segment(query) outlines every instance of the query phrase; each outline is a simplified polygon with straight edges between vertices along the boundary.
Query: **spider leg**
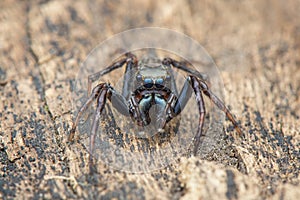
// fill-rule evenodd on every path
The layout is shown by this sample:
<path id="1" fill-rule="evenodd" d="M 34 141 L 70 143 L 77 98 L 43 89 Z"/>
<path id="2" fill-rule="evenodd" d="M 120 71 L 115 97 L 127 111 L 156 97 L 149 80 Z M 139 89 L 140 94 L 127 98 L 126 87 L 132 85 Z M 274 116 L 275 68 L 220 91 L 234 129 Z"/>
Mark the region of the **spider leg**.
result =
<path id="1" fill-rule="evenodd" d="M 208 87 L 206 83 L 198 78 L 198 77 L 191 75 L 189 75 L 185 82 L 177 99 L 174 106 L 173 111 L 168 117 L 169 117 L 166 122 L 170 121 L 170 120 L 178 115 L 179 115 L 186 105 L 191 96 L 193 90 L 194 90 L 196 97 L 196 101 L 198 105 L 199 113 L 199 123 L 197 133 L 194 139 L 194 150 L 193 152 L 195 156 L 200 143 L 200 138 L 202 134 L 202 132 L 205 116 L 206 111 L 205 110 L 205 105 L 203 99 L 202 92 L 211 99 L 214 104 L 221 110 L 223 111 L 232 123 L 239 134 L 241 136 L 242 132 L 234 118 L 228 109 L 220 99 L 215 95 L 213 93 Z"/>
<path id="2" fill-rule="evenodd" d="M 219 98 L 212 92 L 204 81 L 200 80 L 195 77 L 191 76 L 193 80 L 194 79 L 197 80 L 201 88 L 201 89 L 206 96 L 208 96 L 215 105 L 226 114 L 227 118 L 231 121 L 239 135 L 241 136 L 242 135 L 242 131 L 238 125 L 238 124 L 229 110 Z"/>
<path id="3" fill-rule="evenodd" d="M 174 71 L 171 67 L 170 69 L 171 81 L 171 90 L 174 91 L 175 95 L 178 96 L 178 90 L 176 84 L 174 73 Z"/>
<path id="4" fill-rule="evenodd" d="M 89 158 L 89 162 L 90 172 L 92 171 L 92 167 L 93 163 L 92 157 L 94 149 L 96 134 L 98 130 L 100 118 L 102 112 L 104 108 L 110 87 L 108 84 L 104 83 L 100 86 L 101 88 L 99 94 L 97 98 L 97 107 L 94 116 L 91 131 L 89 145 L 89 151 L 90 153 Z"/>
<path id="5" fill-rule="evenodd" d="M 165 59 L 161 62 L 164 64 L 169 66 L 172 65 L 174 67 L 186 72 L 190 74 L 192 74 L 196 76 L 202 80 L 203 80 L 207 81 L 208 79 L 207 77 L 196 70 L 190 69 L 192 68 L 187 67 L 187 65 L 191 65 L 189 63 L 185 62 L 180 62 L 175 60 L 171 58 L 163 58 Z"/>
<path id="6" fill-rule="evenodd" d="M 116 108 L 118 112 L 124 115 L 125 116 L 129 116 L 129 113 L 127 103 L 125 98 L 121 95 L 116 92 L 109 84 L 105 83 L 102 83 L 98 85 L 93 89 L 92 93 L 88 99 L 83 105 L 80 109 L 77 115 L 75 120 L 72 125 L 72 126 L 68 139 L 68 141 L 72 141 L 74 137 L 77 125 L 78 125 L 79 120 L 82 115 L 94 100 L 98 98 L 99 99 L 101 95 L 102 90 L 106 89 L 107 90 L 109 91 L 109 95 L 106 95 L 106 96 L 111 102 L 114 108 Z"/>
<path id="7" fill-rule="evenodd" d="M 102 85 L 100 84 L 96 86 L 93 90 L 91 95 L 91 87 L 93 82 L 97 80 L 102 76 L 113 71 L 114 70 L 121 67 L 126 63 L 127 63 L 126 68 L 126 72 L 132 70 L 130 70 L 132 66 L 136 66 L 137 62 L 136 56 L 130 53 L 126 53 L 124 57 L 115 62 L 105 69 L 94 74 L 88 76 L 88 92 L 87 92 L 89 97 L 88 99 L 80 109 L 72 126 L 68 139 L 68 141 L 72 141 L 74 137 L 75 131 L 81 116 L 84 112 L 90 105 L 95 98 L 99 95 L 99 91 Z M 127 107 L 126 100 L 120 95 L 113 90 L 114 95 L 112 95 L 112 103 L 117 110 L 124 115 L 129 115 L 129 113 Z M 127 91 L 128 86 L 123 86 L 123 91 Z M 131 75 L 127 75 L 127 77 L 129 76 Z"/>
<path id="8" fill-rule="evenodd" d="M 101 89 L 102 88 L 101 85 L 97 85 L 93 90 L 92 93 L 88 99 L 82 106 L 77 114 L 76 118 L 72 125 L 72 126 L 68 139 L 68 141 L 72 141 L 73 140 L 77 125 L 78 125 L 79 120 L 82 115 L 90 105 L 93 101 L 98 96 Z"/>
<path id="9" fill-rule="evenodd" d="M 91 91 L 92 83 L 99 79 L 100 77 L 117 69 L 121 67 L 122 67 L 126 62 L 128 66 L 128 63 L 136 63 L 136 56 L 131 53 L 126 53 L 124 56 L 117 61 L 111 64 L 111 65 L 104 69 L 96 73 L 92 74 L 88 76 L 88 97 L 91 93 Z"/>
<path id="10" fill-rule="evenodd" d="M 168 122 L 175 117 L 174 112 L 172 107 L 173 103 L 176 99 L 176 95 L 172 94 L 171 94 L 168 100 L 164 109 L 165 116 L 162 116 L 162 117 L 159 123 L 159 131 L 165 130 L 164 129 L 165 127 L 167 122 Z"/>
<path id="11" fill-rule="evenodd" d="M 200 141 L 200 137 L 202 133 L 203 123 L 204 121 L 205 107 L 202 96 L 201 91 L 212 100 L 212 101 L 219 109 L 223 111 L 235 127 L 240 136 L 242 132 L 234 118 L 228 109 L 220 99 L 210 91 L 206 83 L 195 76 L 190 75 L 191 84 L 193 88 L 196 95 L 196 100 L 198 104 L 200 116 L 199 117 L 199 123 L 198 130 L 196 135 L 195 140 L 194 154 L 196 154 Z"/>
<path id="12" fill-rule="evenodd" d="M 184 108 L 186 105 L 192 94 L 193 90 L 190 83 L 190 78 L 188 77 L 185 82 L 183 86 L 176 102 L 174 108 L 174 112 L 175 116 L 176 116 L 181 113 L 181 112 Z"/>
<path id="13" fill-rule="evenodd" d="M 166 65 L 166 61 L 162 61 L 162 64 L 168 67 L 168 71 L 170 75 L 171 84 L 171 88 L 170 88 L 176 96 L 178 96 L 178 92 L 175 79 L 174 71 L 170 64 L 171 63 L 167 63 Z"/>
<path id="14" fill-rule="evenodd" d="M 204 94 L 210 98 L 214 104 L 216 104 L 218 108 L 224 112 L 228 118 L 232 123 L 237 131 L 241 136 L 242 132 L 234 118 L 228 109 L 220 99 L 212 92 L 204 81 L 201 81 L 206 79 L 200 72 L 190 69 L 187 67 L 182 63 L 175 60 L 171 58 L 166 58 L 163 60 L 163 64 L 167 65 L 171 65 L 175 67 L 191 74 L 192 74 L 191 77 L 195 77 L 196 76 L 198 81 L 200 82 L 201 89 L 202 89 Z M 181 103 L 181 107 L 183 107 L 185 105 Z"/>
<path id="15" fill-rule="evenodd" d="M 137 58 L 133 54 L 129 54 L 126 62 L 126 66 L 123 83 L 122 93 L 123 97 L 125 97 L 127 100 L 129 97 L 130 93 L 133 83 L 132 78 L 137 69 Z"/>
<path id="16" fill-rule="evenodd" d="M 130 115 L 128 107 L 127 101 L 124 96 L 118 93 L 118 92 L 111 88 L 110 93 L 111 91 L 110 97 L 109 95 L 109 99 L 111 102 L 113 107 L 117 109 L 116 110 L 120 113 L 125 116 L 129 116 Z"/>
<path id="17" fill-rule="evenodd" d="M 199 84 L 198 82 L 194 83 L 195 82 L 192 77 L 193 76 L 188 76 L 182 88 L 173 108 L 173 110 L 171 113 L 167 113 L 168 118 L 166 122 L 170 121 L 173 118 L 180 114 L 181 112 L 185 107 L 192 94 L 193 90 L 195 93 L 196 97 L 196 101 L 198 105 L 199 115 L 199 120 L 197 132 L 196 136 L 194 138 L 194 148 L 193 153 L 195 156 L 200 143 L 200 139 L 202 134 L 205 116 L 205 106 L 202 94 L 201 89 L 197 84 Z M 170 106 L 171 102 L 168 102 L 167 106 Z M 169 99 L 172 101 L 175 99 Z M 194 79 L 198 80 L 197 78 Z"/>
<path id="18" fill-rule="evenodd" d="M 190 76 L 188 78 L 188 81 L 190 81 L 191 85 L 194 90 L 196 97 L 196 101 L 198 105 L 199 115 L 199 120 L 198 127 L 196 135 L 194 139 L 194 146 L 193 153 L 195 156 L 199 147 L 200 141 L 200 139 L 202 134 L 204 122 L 206 110 L 205 112 L 205 106 L 201 90 L 201 88 L 199 85 L 198 79 L 196 77 Z"/>
<path id="19" fill-rule="evenodd" d="M 90 133 L 89 150 L 90 154 L 89 158 L 89 162 L 90 172 L 92 171 L 93 160 L 92 157 L 94 150 L 95 140 L 99 125 L 100 119 L 100 117 L 104 108 L 106 104 L 106 100 L 109 99 L 114 107 L 118 110 L 117 111 L 126 116 L 129 116 L 129 112 L 128 110 L 127 103 L 124 97 L 116 92 L 108 83 L 100 83 L 102 84 L 98 84 L 93 90 L 92 93 L 88 99 L 83 105 L 80 109 L 72 126 L 68 140 L 71 141 L 74 137 L 75 132 L 80 118 L 86 109 L 90 106 L 92 102 L 96 99 L 97 103 L 97 105 L 94 116 L 93 117 L 92 125 Z"/>

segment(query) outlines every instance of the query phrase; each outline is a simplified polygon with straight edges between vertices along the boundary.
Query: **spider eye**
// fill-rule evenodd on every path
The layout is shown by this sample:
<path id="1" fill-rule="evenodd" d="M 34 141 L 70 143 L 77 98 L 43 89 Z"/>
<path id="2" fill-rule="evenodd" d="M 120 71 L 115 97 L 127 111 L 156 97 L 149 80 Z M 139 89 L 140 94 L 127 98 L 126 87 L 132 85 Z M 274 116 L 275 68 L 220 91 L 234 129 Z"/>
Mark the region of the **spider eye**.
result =
<path id="1" fill-rule="evenodd" d="M 136 79 L 138 82 L 142 81 L 142 75 L 141 74 L 137 74 Z"/>
<path id="2" fill-rule="evenodd" d="M 155 84 L 158 85 L 162 86 L 164 83 L 164 79 L 163 78 L 159 78 L 155 80 Z"/>
<path id="3" fill-rule="evenodd" d="M 169 75 L 167 75 L 165 79 L 167 80 L 165 81 L 170 81 L 171 80 L 171 76 Z"/>
<path id="4" fill-rule="evenodd" d="M 144 81 L 144 87 L 148 88 L 152 88 L 153 86 L 153 80 L 150 78 L 145 78 Z"/>

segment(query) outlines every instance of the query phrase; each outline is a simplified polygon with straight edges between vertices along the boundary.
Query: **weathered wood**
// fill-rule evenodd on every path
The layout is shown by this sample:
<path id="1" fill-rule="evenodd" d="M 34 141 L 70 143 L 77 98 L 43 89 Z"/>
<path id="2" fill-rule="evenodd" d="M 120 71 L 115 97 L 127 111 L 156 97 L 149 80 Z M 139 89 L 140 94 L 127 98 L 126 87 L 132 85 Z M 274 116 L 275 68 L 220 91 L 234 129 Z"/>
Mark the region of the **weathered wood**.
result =
<path id="1" fill-rule="evenodd" d="M 299 180 L 300 158 L 300 59 L 299 2 L 290 0 L 284 1 L 248 1 L 236 2 L 178 1 L 174 2 L 148 1 L 103 1 L 67 1 L 0 1 L 0 174 L 0 198 L 70 198 L 171 199 L 298 199 L 300 192 Z M 225 101 L 239 120 L 245 136 L 234 139 L 230 136 L 236 134 L 230 123 L 226 121 L 224 130 L 217 136 L 206 135 L 198 156 L 194 157 L 186 156 L 168 167 L 150 173 L 134 174 L 117 171 L 99 160 L 97 164 L 97 173 L 89 174 L 87 150 L 78 142 L 67 144 L 67 138 L 73 116 L 72 98 L 71 94 L 79 67 L 91 50 L 102 41 L 116 33 L 132 28 L 150 26 L 167 27 L 187 34 L 200 42 L 214 59 L 219 67 L 225 86 Z M 215 140 L 214 145 L 206 152 L 205 141 Z"/>

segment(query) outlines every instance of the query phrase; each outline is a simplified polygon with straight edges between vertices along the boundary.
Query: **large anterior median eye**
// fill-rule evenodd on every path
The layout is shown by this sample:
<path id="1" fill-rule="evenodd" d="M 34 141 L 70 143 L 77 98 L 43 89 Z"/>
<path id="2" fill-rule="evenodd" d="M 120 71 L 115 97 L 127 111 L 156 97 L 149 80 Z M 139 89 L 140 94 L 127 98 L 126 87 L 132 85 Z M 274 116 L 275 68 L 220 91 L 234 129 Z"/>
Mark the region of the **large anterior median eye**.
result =
<path id="1" fill-rule="evenodd" d="M 164 83 L 164 79 L 162 78 L 158 78 L 157 80 L 156 78 L 155 84 L 158 84 L 163 85 Z"/>
<path id="2" fill-rule="evenodd" d="M 144 81 L 144 87 L 148 88 L 152 88 L 153 86 L 153 80 L 150 78 L 145 78 Z"/>
<path id="3" fill-rule="evenodd" d="M 156 87 L 161 88 L 164 86 L 164 79 L 163 78 L 160 78 L 156 79 L 155 83 Z"/>

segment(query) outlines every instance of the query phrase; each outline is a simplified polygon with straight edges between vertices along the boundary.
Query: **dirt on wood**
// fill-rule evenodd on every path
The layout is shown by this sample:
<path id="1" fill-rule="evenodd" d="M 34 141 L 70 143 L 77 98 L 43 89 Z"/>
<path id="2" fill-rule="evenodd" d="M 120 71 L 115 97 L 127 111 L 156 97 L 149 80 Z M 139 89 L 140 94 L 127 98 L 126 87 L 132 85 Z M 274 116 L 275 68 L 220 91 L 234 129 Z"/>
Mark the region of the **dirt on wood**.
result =
<path id="1" fill-rule="evenodd" d="M 177 1 L 60 1 L 56 0 L 24 1 L 0 1 L 0 199 L 211 199 L 297 199 L 300 195 L 300 119 L 300 2 L 291 0 L 281 1 Z M 96 161 L 94 171 L 90 174 L 89 165 L 89 154 L 86 147 L 80 139 L 80 135 L 76 131 L 76 140 L 70 143 L 68 138 L 76 110 L 74 110 L 73 94 L 81 64 L 97 45 L 116 34 L 129 29 L 144 27 L 162 27 L 184 33 L 199 42 L 212 58 L 218 67 L 224 84 L 224 101 L 236 118 L 244 133 L 239 138 L 230 121 L 226 120 L 220 127 L 210 127 L 215 134 L 204 134 L 197 156 L 192 156 L 189 151 L 168 165 L 155 170 L 136 173 L 120 171 L 100 159 Z M 209 112 L 207 119 L 212 118 Z"/>

